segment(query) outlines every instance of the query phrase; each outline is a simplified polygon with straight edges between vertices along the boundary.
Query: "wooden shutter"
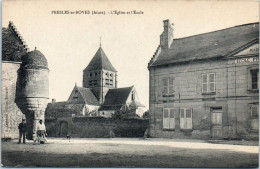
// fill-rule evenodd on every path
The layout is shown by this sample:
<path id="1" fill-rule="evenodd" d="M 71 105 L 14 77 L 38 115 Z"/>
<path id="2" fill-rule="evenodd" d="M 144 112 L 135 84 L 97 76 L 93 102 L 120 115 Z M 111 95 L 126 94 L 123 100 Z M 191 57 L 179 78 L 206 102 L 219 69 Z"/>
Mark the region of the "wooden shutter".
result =
<path id="1" fill-rule="evenodd" d="M 207 80 L 208 82 L 207 78 L 207 74 L 203 74 L 202 77 L 202 93 L 204 93 L 208 91 L 207 86 L 208 88 Z"/>
<path id="2" fill-rule="evenodd" d="M 180 109 L 180 128 L 183 129 L 184 129 L 185 125 L 185 109 Z"/>
<path id="3" fill-rule="evenodd" d="M 251 115 L 254 117 L 258 116 L 258 106 L 256 105 L 252 105 L 251 108 Z"/>
<path id="4" fill-rule="evenodd" d="M 163 109 L 163 129 L 169 129 L 169 110 L 167 109 Z"/>
<path id="5" fill-rule="evenodd" d="M 174 83 L 174 78 L 172 77 L 170 78 L 169 79 L 169 93 L 172 94 L 174 93 L 174 86 L 173 81 Z"/>
<path id="6" fill-rule="evenodd" d="M 251 124 L 251 128 L 254 130 L 259 130 L 259 119 L 258 118 L 256 119 L 252 119 Z"/>
<path id="7" fill-rule="evenodd" d="M 209 75 L 208 79 L 209 81 L 209 85 L 208 90 L 209 88 L 208 92 L 215 92 L 215 73 L 210 73 L 212 74 L 207 74 Z"/>
<path id="8" fill-rule="evenodd" d="M 169 128 L 171 129 L 175 129 L 175 110 L 174 109 L 170 109 L 169 123 Z"/>
<path id="9" fill-rule="evenodd" d="M 259 69 L 257 72 L 257 82 L 256 80 L 257 85 L 257 89 L 259 89 L 259 83 L 258 85 L 259 79 Z"/>
<path id="10" fill-rule="evenodd" d="M 186 109 L 186 121 L 187 125 L 186 123 L 186 129 L 192 129 L 192 109 Z"/>
<path id="11" fill-rule="evenodd" d="M 220 112 L 213 112 L 212 115 L 212 123 L 216 125 L 221 125 L 222 123 L 222 113 Z"/>
<path id="12" fill-rule="evenodd" d="M 163 89 L 162 93 L 165 94 L 169 93 L 168 92 L 168 78 L 163 78 L 162 82 L 163 84 Z"/>

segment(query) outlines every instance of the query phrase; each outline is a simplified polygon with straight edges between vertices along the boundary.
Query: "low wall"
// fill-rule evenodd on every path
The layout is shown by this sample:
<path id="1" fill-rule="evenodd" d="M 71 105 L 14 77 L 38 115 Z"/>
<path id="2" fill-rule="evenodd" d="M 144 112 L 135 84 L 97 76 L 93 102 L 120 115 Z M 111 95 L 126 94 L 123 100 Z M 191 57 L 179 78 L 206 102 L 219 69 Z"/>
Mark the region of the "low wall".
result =
<path id="1" fill-rule="evenodd" d="M 148 126 L 148 120 L 140 119 L 123 119 L 117 120 L 109 118 L 99 117 L 72 117 L 68 118 L 61 118 L 54 120 L 46 119 L 45 122 L 47 133 L 49 137 L 65 137 L 68 133 L 71 137 L 84 138 L 95 138 L 118 137 L 143 137 L 144 134 Z"/>

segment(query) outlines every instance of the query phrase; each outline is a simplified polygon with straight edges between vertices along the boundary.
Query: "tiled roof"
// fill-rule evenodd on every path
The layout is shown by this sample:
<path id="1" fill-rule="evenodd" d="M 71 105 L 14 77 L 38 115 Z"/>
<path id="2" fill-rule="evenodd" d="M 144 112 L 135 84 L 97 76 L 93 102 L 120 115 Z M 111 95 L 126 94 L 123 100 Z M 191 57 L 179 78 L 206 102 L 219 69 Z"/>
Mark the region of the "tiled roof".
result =
<path id="1" fill-rule="evenodd" d="M 98 100 L 95 96 L 91 90 L 92 89 L 80 87 L 77 87 L 83 98 L 85 102 L 85 104 L 94 105 L 100 106 L 98 105 L 100 105 Z"/>
<path id="2" fill-rule="evenodd" d="M 84 71 L 100 70 L 104 69 L 110 71 L 116 72 L 116 70 L 111 63 L 101 47 L 100 47 L 88 65 L 85 69 Z"/>
<path id="3" fill-rule="evenodd" d="M 105 97 L 105 101 L 103 105 L 101 106 L 100 110 L 111 110 L 120 109 L 124 104 L 125 106 L 128 96 L 129 98 L 130 93 L 132 90 L 133 86 L 124 88 L 109 89 Z"/>
<path id="4" fill-rule="evenodd" d="M 17 29 L 12 22 L 9 22 L 8 28 L 2 28 L 2 60 L 5 61 L 10 61 L 21 62 L 21 56 L 25 54 L 26 54 L 27 50 L 28 50 L 27 46 L 24 41 L 22 37 L 19 33 Z"/>
<path id="5" fill-rule="evenodd" d="M 25 55 L 24 55 L 21 57 L 22 61 L 21 68 L 30 69 L 48 69 L 48 64 L 47 60 L 43 54 L 35 48 L 35 50 L 29 52 Z"/>
<path id="6" fill-rule="evenodd" d="M 242 25 L 229 28 L 212 32 L 197 35 L 178 39 L 174 39 L 169 49 L 163 50 L 155 60 L 150 63 L 150 66 L 154 66 L 163 65 L 194 60 L 205 59 L 224 56 L 246 44 L 254 40 L 258 39 L 259 35 L 259 23 L 252 23 L 250 24 Z"/>
<path id="7" fill-rule="evenodd" d="M 141 107 L 146 107 L 139 102 L 135 100 L 131 102 L 129 106 L 134 108 Z"/>

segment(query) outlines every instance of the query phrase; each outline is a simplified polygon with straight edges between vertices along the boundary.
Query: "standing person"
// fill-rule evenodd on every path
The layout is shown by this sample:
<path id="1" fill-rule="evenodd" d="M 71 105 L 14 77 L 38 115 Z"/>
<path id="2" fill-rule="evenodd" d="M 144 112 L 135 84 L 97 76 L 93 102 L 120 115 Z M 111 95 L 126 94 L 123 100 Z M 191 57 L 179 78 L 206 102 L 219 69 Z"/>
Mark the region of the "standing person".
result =
<path id="1" fill-rule="evenodd" d="M 27 125 L 25 119 L 22 119 L 22 121 L 19 125 L 18 127 L 19 131 L 19 143 L 18 141 L 19 145 L 21 142 L 21 138 L 23 135 L 23 143 L 26 144 L 25 139 L 26 135 Z"/>
<path id="2" fill-rule="evenodd" d="M 45 136 L 47 135 L 45 126 L 42 122 L 44 121 L 40 120 L 39 119 L 39 123 L 37 127 L 37 134 L 38 142 L 43 143 L 45 143 L 47 140 Z"/>

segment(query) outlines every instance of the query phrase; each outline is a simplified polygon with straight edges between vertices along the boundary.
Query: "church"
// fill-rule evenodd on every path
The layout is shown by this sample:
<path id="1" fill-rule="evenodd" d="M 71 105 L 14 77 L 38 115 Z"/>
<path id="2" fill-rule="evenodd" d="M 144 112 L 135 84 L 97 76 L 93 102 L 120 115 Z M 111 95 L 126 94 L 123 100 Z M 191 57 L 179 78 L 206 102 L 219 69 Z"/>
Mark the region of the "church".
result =
<path id="1" fill-rule="evenodd" d="M 134 113 L 141 117 L 145 111 L 145 107 L 140 103 L 137 93 L 134 86 L 119 88 L 117 86 L 117 71 L 111 63 L 100 45 L 100 46 L 96 53 L 88 65 L 83 71 L 83 84 L 81 88 L 76 83 L 67 101 L 63 102 L 55 102 L 54 98 L 51 103 L 49 103 L 46 110 L 46 116 L 48 117 L 52 116 L 53 118 L 60 117 L 88 116 L 91 117 L 105 117 L 110 118 L 116 111 L 123 110 L 129 110 Z"/>

